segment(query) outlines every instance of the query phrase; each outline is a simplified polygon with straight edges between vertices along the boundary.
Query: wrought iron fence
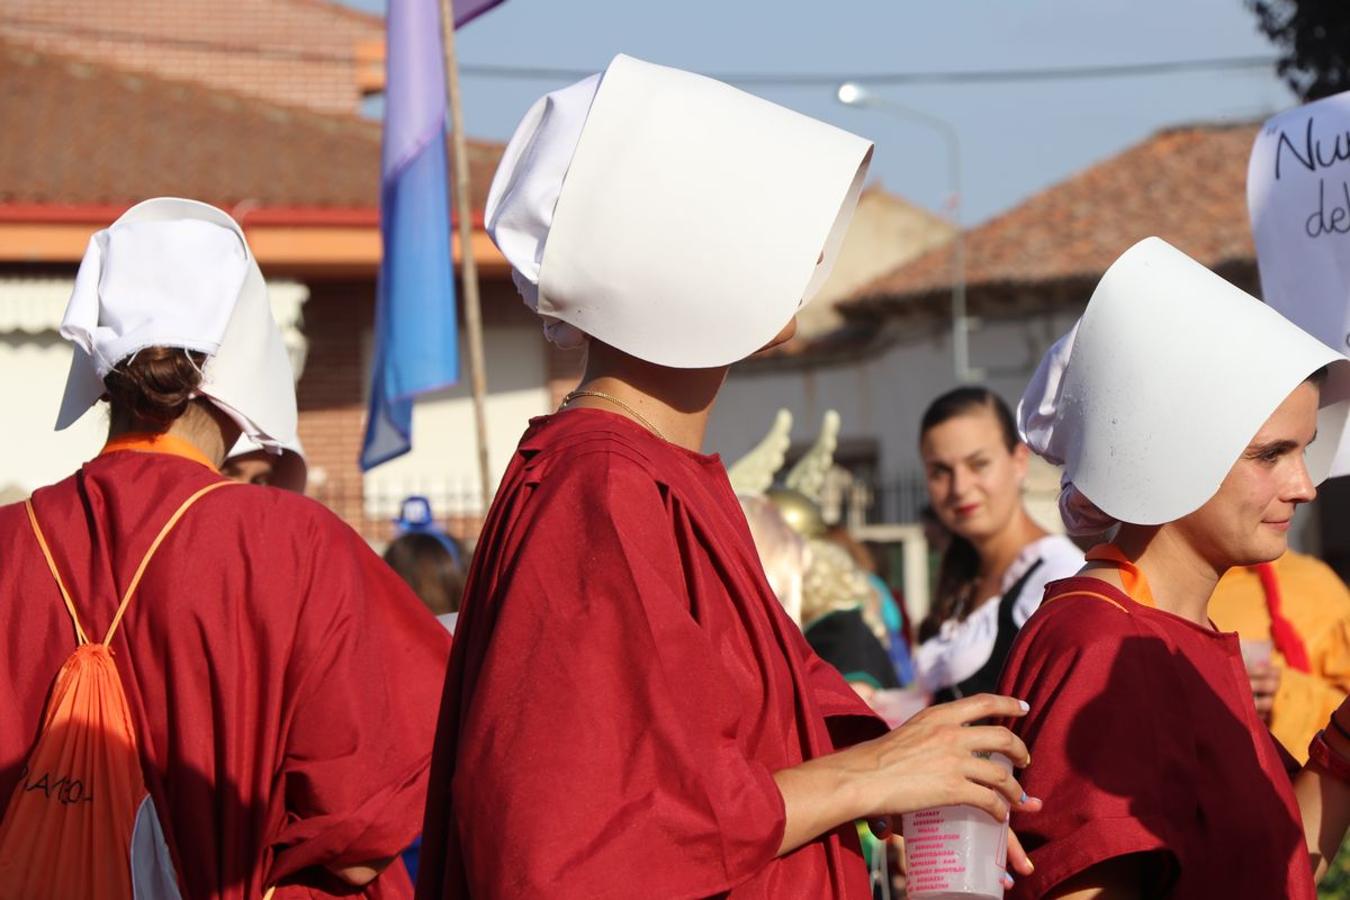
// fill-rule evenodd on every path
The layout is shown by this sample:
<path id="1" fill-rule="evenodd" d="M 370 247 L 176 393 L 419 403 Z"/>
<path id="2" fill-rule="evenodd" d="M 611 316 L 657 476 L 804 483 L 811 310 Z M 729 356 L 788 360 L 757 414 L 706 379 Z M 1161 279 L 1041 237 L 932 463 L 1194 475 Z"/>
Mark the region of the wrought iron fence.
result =
<path id="1" fill-rule="evenodd" d="M 862 486 L 866 492 L 866 513 L 862 520 L 867 524 L 907 524 L 920 522 L 920 511 L 929 501 L 925 478 L 920 473 L 897 477 L 871 485 Z"/>
<path id="2" fill-rule="evenodd" d="M 330 479 L 309 488 L 309 495 L 330 509 L 377 547 L 387 543 L 394 535 L 393 523 L 405 497 L 419 495 L 427 498 L 437 521 L 451 536 L 470 545 L 476 541 L 482 522 L 481 496 L 476 482 L 462 483 L 456 480 L 419 478 L 398 480 L 354 478 Z"/>
<path id="3" fill-rule="evenodd" d="M 450 535 L 471 545 L 475 542 L 484 517 L 477 482 L 450 479 L 414 478 L 399 480 L 351 477 L 344 479 L 331 479 L 309 486 L 309 496 L 331 509 L 377 547 L 393 538 L 393 522 L 405 497 L 413 495 L 427 496 L 437 520 Z M 822 500 L 828 519 L 856 527 L 870 525 L 918 523 L 920 511 L 929 499 L 922 474 L 909 474 L 878 481 L 840 471 L 841 478 L 828 480 Z"/>
<path id="4" fill-rule="evenodd" d="M 919 522 L 921 509 L 929 502 L 925 480 L 922 475 L 907 475 L 878 480 L 865 474 L 845 473 L 843 478 L 828 480 L 821 501 L 828 521 L 842 522 L 853 528 L 869 525 L 894 524 L 913 524 Z"/>

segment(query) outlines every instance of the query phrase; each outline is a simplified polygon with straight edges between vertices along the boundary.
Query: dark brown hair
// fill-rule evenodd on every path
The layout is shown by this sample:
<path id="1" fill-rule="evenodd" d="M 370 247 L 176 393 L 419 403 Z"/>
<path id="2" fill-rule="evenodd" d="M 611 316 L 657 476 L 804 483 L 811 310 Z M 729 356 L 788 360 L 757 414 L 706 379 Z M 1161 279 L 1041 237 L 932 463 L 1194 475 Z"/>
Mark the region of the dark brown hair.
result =
<path id="1" fill-rule="evenodd" d="M 390 543 L 384 554 L 384 560 L 412 589 L 433 614 L 438 615 L 458 611 L 464 586 L 464 575 L 448 549 L 437 535 L 413 532 L 400 536 Z"/>
<path id="2" fill-rule="evenodd" d="M 980 557 L 972 542 L 952 532 L 940 562 L 933 604 L 927 617 L 919 624 L 918 639 L 922 642 L 936 635 L 942 623 L 950 619 L 962 620 L 969 614 L 980 599 L 974 596 L 979 579 Z M 1005 448 L 1011 453 L 1020 442 L 1015 419 L 1011 410 L 1001 397 L 983 386 L 964 386 L 942 394 L 929 405 L 921 420 L 920 439 L 931 429 L 952 419 L 984 410 L 990 412 L 998 423 Z"/>
<path id="3" fill-rule="evenodd" d="M 934 399 L 925 411 L 921 420 L 920 439 L 931 429 L 961 415 L 967 415 L 982 409 L 991 412 L 998 422 L 1005 447 L 1011 452 L 1020 441 L 1015 419 L 1011 410 L 1003 399 L 984 386 L 964 386 L 949 391 Z"/>
<path id="4" fill-rule="evenodd" d="M 114 421 L 124 421 L 136 430 L 162 432 L 185 413 L 201 383 L 206 354 L 177 348 L 149 347 L 118 363 L 104 379 Z"/>

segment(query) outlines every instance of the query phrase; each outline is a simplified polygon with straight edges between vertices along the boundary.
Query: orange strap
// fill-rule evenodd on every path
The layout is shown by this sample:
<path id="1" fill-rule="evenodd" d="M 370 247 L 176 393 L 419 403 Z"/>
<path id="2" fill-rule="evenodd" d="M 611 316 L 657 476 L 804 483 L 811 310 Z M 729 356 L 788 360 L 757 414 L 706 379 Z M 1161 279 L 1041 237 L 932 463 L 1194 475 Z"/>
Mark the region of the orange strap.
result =
<path id="1" fill-rule="evenodd" d="M 76 633 L 77 645 L 82 646 L 90 642 L 82 627 L 72 598 L 57 568 L 44 535 L 38 523 L 30 498 L 25 500 L 25 505 L 29 521 L 50 570 L 56 581 L 69 614 L 72 619 Z"/>
<path id="2" fill-rule="evenodd" d="M 1043 605 L 1053 602 L 1057 602 L 1070 597 L 1089 597 L 1100 600 L 1107 603 L 1121 611 L 1128 613 L 1128 611 L 1122 603 L 1105 594 L 1091 591 L 1078 590 L 1057 594 L 1052 597 L 1048 597 L 1043 601 Z"/>
<path id="3" fill-rule="evenodd" d="M 122 598 L 116 613 L 101 643 L 105 645 L 110 644 L 149 563 L 164 540 L 189 508 L 205 495 L 217 489 L 238 484 L 234 481 L 224 480 L 204 486 L 186 499 L 164 525 L 141 560 Z M 25 503 L 30 523 L 49 568 L 57 583 L 75 628 L 78 644 L 83 645 L 90 642 L 80 622 L 75 605 L 57 568 L 44 535 L 37 520 L 30 498 Z"/>
<path id="4" fill-rule="evenodd" d="M 1143 572 L 1114 545 L 1106 543 L 1093 546 L 1085 555 L 1085 560 L 1112 564 L 1117 570 L 1125 593 L 1134 601 L 1144 606 L 1156 608 L 1151 589 Z"/>

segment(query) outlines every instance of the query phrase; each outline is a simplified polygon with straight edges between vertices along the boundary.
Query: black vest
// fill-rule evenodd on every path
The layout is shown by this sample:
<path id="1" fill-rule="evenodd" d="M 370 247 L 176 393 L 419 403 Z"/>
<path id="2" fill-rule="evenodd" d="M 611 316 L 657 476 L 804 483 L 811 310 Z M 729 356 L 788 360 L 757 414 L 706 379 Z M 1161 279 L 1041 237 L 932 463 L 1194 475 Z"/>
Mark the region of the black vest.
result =
<path id="1" fill-rule="evenodd" d="M 942 703 L 981 693 L 993 693 L 996 689 L 1003 666 L 1019 629 L 1013 622 L 1012 614 L 1017 601 L 1030 578 L 1044 562 L 1039 558 L 1002 596 L 999 601 L 995 641 L 988 659 L 982 667 L 970 676 L 954 685 L 940 689 L 934 696 L 934 703 Z"/>

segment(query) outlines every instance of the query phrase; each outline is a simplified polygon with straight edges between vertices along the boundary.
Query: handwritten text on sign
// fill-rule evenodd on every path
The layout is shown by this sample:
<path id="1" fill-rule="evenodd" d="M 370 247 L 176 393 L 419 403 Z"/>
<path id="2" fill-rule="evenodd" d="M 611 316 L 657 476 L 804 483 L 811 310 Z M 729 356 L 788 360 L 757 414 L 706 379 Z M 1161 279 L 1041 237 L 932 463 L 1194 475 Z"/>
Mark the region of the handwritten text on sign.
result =
<path id="1" fill-rule="evenodd" d="M 1350 349 L 1350 93 L 1343 93 L 1288 110 L 1269 119 L 1256 135 L 1247 167 L 1247 199 L 1260 274 L 1262 299 L 1301 328 L 1342 353 Z M 1337 441 L 1338 448 L 1330 475 L 1350 474 L 1350 434 L 1320 435 L 1319 440 Z"/>
<path id="2" fill-rule="evenodd" d="M 1297 164 L 1310 173 L 1318 174 L 1316 209 L 1306 218 L 1304 230 L 1311 239 L 1329 234 L 1344 234 L 1350 231 L 1350 183 L 1343 178 L 1334 179 L 1332 207 L 1327 206 L 1327 178 L 1322 173 L 1350 160 L 1350 132 L 1341 131 L 1331 135 L 1328 142 L 1314 135 L 1314 119 L 1310 116 L 1307 120 L 1301 140 L 1292 139 L 1287 131 L 1282 128 L 1278 129 L 1274 177 L 1279 182 L 1286 166 Z"/>

